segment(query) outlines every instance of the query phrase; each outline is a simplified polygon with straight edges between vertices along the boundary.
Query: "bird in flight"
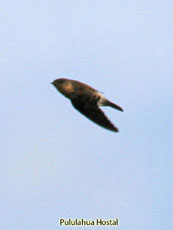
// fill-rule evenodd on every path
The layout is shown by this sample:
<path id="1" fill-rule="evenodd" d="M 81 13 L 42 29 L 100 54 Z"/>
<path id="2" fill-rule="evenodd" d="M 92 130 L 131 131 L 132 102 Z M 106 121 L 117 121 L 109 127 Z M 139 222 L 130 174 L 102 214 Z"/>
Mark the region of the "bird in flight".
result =
<path id="1" fill-rule="evenodd" d="M 107 99 L 97 90 L 84 83 L 74 80 L 73 80 L 62 78 L 53 81 L 52 83 L 56 88 L 59 92 L 69 99 L 71 100 L 73 106 L 81 113 L 94 122 L 103 127 L 107 129 L 112 131 L 117 132 L 119 131 L 117 127 L 113 125 L 109 119 L 108 119 L 104 113 L 99 107 L 100 106 L 109 106 L 120 111 L 124 110 L 119 106 L 113 103 Z"/>

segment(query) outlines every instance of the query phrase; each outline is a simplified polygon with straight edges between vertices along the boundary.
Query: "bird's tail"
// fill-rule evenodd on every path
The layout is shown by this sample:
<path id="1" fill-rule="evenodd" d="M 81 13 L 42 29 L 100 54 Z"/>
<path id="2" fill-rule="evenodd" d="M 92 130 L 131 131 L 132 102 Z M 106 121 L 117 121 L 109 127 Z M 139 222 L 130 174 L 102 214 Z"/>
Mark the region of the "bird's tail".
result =
<path id="1" fill-rule="evenodd" d="M 123 112 L 123 109 L 119 106 L 115 104 L 108 100 L 105 102 L 105 106 L 109 106 Z"/>

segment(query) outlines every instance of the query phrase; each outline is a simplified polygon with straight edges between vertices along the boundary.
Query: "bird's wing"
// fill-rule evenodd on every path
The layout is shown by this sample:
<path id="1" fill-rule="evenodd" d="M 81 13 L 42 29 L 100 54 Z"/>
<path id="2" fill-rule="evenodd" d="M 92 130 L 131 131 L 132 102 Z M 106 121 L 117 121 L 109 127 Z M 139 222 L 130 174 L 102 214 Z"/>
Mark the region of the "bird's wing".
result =
<path id="1" fill-rule="evenodd" d="M 119 131 L 117 127 L 114 126 L 111 122 L 105 115 L 103 111 L 97 106 L 97 102 L 91 99 L 91 97 L 87 97 L 86 95 L 83 96 L 81 95 L 72 99 L 71 100 L 72 103 L 75 108 L 84 115 L 91 120 L 101 126 L 112 131 L 118 132 Z"/>

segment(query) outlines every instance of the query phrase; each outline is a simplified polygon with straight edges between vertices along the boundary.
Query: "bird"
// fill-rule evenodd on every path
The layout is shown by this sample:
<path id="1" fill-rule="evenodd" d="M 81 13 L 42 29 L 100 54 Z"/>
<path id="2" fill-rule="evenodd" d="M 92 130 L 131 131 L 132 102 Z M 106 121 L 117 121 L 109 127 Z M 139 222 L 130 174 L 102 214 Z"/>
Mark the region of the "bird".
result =
<path id="1" fill-rule="evenodd" d="M 67 98 L 71 100 L 71 102 L 75 109 L 76 109 L 82 114 L 92 121 L 101 126 L 105 128 L 114 132 L 119 132 L 119 129 L 111 122 L 100 108 L 100 106 L 109 106 L 113 108 L 123 112 L 123 109 L 118 105 L 110 101 L 106 98 L 105 98 L 101 92 L 84 83 L 80 82 L 80 81 L 63 78 L 59 78 L 50 83 L 56 88 L 56 89 Z"/>

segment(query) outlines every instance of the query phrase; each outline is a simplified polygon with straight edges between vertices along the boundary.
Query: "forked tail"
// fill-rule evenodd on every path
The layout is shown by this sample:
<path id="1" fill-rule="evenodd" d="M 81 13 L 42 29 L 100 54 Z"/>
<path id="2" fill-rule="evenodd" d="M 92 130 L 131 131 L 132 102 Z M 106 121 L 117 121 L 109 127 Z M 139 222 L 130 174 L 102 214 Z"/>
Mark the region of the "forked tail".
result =
<path id="1" fill-rule="evenodd" d="M 108 100 L 107 100 L 105 104 L 107 106 L 109 106 L 123 112 L 123 109 L 119 106 L 115 104 Z"/>

